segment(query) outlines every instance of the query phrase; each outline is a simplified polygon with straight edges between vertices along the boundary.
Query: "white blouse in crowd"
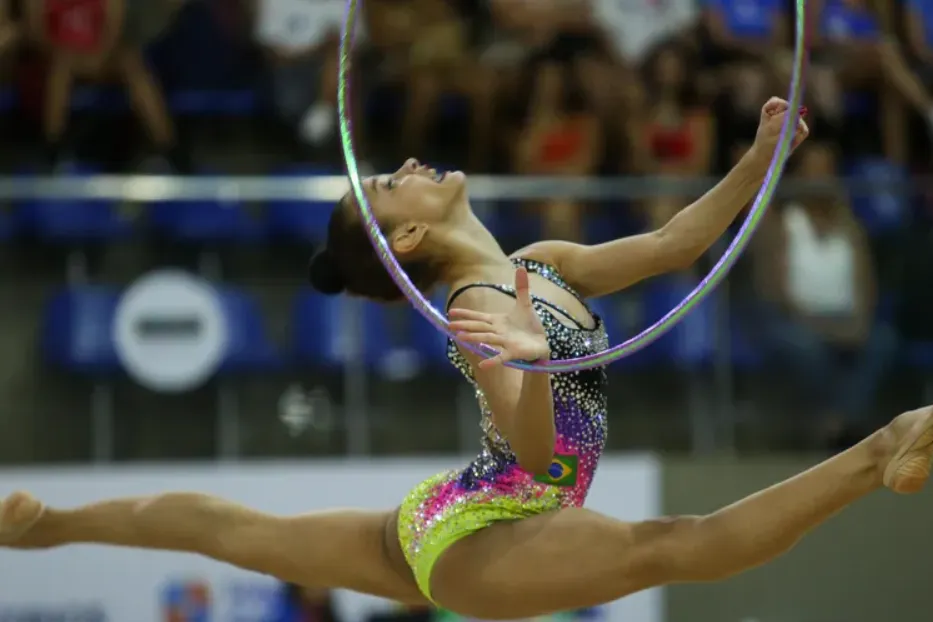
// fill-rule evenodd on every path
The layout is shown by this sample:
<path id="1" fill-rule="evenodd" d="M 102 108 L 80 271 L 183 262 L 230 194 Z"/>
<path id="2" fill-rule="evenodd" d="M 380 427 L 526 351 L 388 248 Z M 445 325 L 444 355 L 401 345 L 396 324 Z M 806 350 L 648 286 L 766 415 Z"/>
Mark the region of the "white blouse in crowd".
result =
<path id="1" fill-rule="evenodd" d="M 346 5 L 345 0 L 260 0 L 256 31 L 256 39 L 264 45 L 293 50 L 302 50 L 319 44 L 332 31 L 340 32 L 344 21 Z M 364 33 L 363 21 L 358 9 L 356 40 L 362 40 Z"/>
<path id="2" fill-rule="evenodd" d="M 812 221 L 803 208 L 797 204 L 790 204 L 785 207 L 783 219 L 788 245 L 788 285 L 790 298 L 800 309 L 815 315 L 848 315 L 854 313 L 856 305 L 856 251 L 846 232 L 836 231 L 820 235 L 815 228 Z"/>
<path id="3" fill-rule="evenodd" d="M 698 3 L 694 0 L 593 0 L 593 9 L 596 23 L 600 24 L 607 32 L 617 52 L 625 58 L 632 61 L 642 60 L 646 54 L 662 41 L 692 26 L 699 16 Z"/>

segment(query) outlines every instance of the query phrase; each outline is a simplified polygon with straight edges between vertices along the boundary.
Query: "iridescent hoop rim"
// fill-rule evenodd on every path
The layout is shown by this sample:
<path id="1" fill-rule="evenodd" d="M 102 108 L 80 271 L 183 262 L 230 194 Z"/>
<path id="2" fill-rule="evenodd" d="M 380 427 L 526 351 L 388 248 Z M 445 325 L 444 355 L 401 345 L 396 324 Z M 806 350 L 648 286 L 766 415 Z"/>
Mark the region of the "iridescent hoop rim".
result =
<path id="1" fill-rule="evenodd" d="M 578 371 L 607 365 L 639 351 L 659 339 L 709 296 L 724 279 L 747 246 L 774 196 L 792 149 L 804 91 L 803 80 L 808 63 L 806 28 L 807 20 L 805 0 L 795 0 L 795 39 L 793 68 L 788 98 L 790 109 L 764 181 L 742 226 L 725 252 L 706 277 L 677 305 L 659 320 L 637 335 L 605 351 L 574 359 L 534 362 L 509 362 L 509 366 L 524 370 L 552 373 Z M 368 235 L 386 269 L 413 306 L 437 329 L 456 339 L 444 315 L 434 307 L 412 283 L 396 260 L 376 220 L 364 191 L 352 137 L 353 123 L 350 110 L 352 51 L 355 29 L 361 0 L 348 0 L 341 37 L 339 65 L 338 104 L 342 147 L 353 194 Z M 484 356 L 493 356 L 496 352 L 493 348 L 460 342 L 467 348 Z"/>

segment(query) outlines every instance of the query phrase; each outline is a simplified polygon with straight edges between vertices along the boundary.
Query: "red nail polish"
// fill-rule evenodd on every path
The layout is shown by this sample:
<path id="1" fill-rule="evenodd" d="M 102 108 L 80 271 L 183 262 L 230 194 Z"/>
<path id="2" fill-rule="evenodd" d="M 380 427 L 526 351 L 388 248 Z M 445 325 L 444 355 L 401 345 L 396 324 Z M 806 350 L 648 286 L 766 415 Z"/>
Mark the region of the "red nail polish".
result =
<path id="1" fill-rule="evenodd" d="M 803 117 L 807 116 L 808 112 L 809 112 L 807 107 L 802 105 L 799 109 L 799 116 Z"/>

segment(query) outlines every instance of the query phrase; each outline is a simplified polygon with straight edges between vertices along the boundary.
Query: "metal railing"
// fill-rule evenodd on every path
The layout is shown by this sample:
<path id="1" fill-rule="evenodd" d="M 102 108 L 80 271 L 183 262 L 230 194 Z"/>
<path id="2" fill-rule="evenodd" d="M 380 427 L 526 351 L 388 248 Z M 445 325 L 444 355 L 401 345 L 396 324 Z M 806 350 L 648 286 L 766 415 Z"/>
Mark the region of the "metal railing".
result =
<path id="1" fill-rule="evenodd" d="M 299 178 L 249 177 L 209 177 L 187 178 L 148 176 L 98 176 L 92 177 L 64 176 L 60 177 L 25 177 L 0 179 L 0 200 L 37 199 L 106 199 L 123 202 L 143 202 L 181 200 L 217 200 L 223 202 L 260 202 L 271 200 L 330 202 L 339 199 L 348 189 L 347 179 L 339 176 Z M 475 176 L 468 179 L 470 196 L 478 202 L 515 201 L 563 197 L 595 201 L 627 200 L 660 196 L 696 196 L 715 184 L 717 179 L 633 178 L 547 178 Z M 702 407 L 692 400 L 690 422 L 693 446 L 696 451 L 728 450 L 734 446 L 735 415 L 732 400 L 732 371 L 729 356 L 716 356 L 712 406 Z M 367 400 L 368 382 L 366 367 L 351 358 L 344 370 L 343 394 L 346 451 L 352 455 L 371 454 L 373 437 L 372 404 Z M 220 458 L 238 458 L 243 436 L 236 397 L 228 390 L 222 389 L 217 398 L 216 445 Z M 909 181 L 882 178 L 856 179 L 843 184 L 848 194 L 902 199 L 933 190 L 933 178 L 914 178 Z M 113 455 L 113 399 L 106 385 L 97 386 L 92 395 L 94 459 L 107 462 Z M 299 433 L 308 421 L 309 413 L 319 412 L 324 401 L 319 394 L 309 402 L 292 389 L 278 404 L 269 404 L 269 409 L 279 409 L 284 426 Z M 457 402 L 457 427 L 460 452 L 473 447 L 476 413 L 468 394 Z M 840 182 L 804 183 L 789 181 L 781 186 L 781 194 L 799 196 L 812 192 L 840 191 Z M 359 303 L 349 301 L 346 308 L 346 320 L 361 326 Z M 731 310 L 728 305 L 717 305 L 718 327 L 729 327 Z M 728 330 L 718 330 L 717 339 L 728 340 Z"/>
<path id="2" fill-rule="evenodd" d="M 220 177 L 122 176 L 101 175 L 97 176 L 19 177 L 0 178 L 0 200 L 31 198 L 96 199 L 144 202 L 192 199 L 210 200 L 214 199 L 247 201 L 288 200 L 337 201 L 348 191 L 349 183 L 344 176 L 316 176 L 308 178 L 255 176 Z M 719 178 L 703 178 L 687 179 L 670 177 L 607 178 L 491 176 L 468 177 L 469 195 L 476 201 L 507 201 L 558 198 L 571 198 L 580 200 L 641 199 L 660 196 L 698 195 L 717 183 Z M 902 179 L 880 177 L 872 179 L 860 178 L 845 180 L 844 187 L 852 194 L 861 195 L 880 192 L 917 193 L 933 190 L 933 177 L 914 177 L 905 185 Z M 840 182 L 786 180 L 779 191 L 786 196 L 840 190 Z"/>

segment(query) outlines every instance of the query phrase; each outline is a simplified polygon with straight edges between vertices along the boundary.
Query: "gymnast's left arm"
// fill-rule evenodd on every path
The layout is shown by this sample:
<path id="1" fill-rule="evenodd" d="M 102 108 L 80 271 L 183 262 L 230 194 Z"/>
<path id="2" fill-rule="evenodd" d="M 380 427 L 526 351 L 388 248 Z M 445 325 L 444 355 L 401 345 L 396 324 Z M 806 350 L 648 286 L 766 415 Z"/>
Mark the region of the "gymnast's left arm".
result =
<path id="1" fill-rule="evenodd" d="M 660 274 L 682 270 L 693 264 L 723 233 L 754 197 L 768 170 L 771 158 L 780 136 L 788 106 L 785 100 L 772 98 L 763 108 L 759 127 L 754 145 L 723 180 L 699 199 L 679 212 L 665 225 L 654 231 L 597 245 L 585 245 L 553 241 L 537 243 L 518 252 L 519 256 L 552 264 L 560 271 L 564 279 L 584 297 L 596 297 L 622 290 L 637 282 Z M 795 148 L 809 135 L 807 123 L 800 119 L 794 139 Z"/>

